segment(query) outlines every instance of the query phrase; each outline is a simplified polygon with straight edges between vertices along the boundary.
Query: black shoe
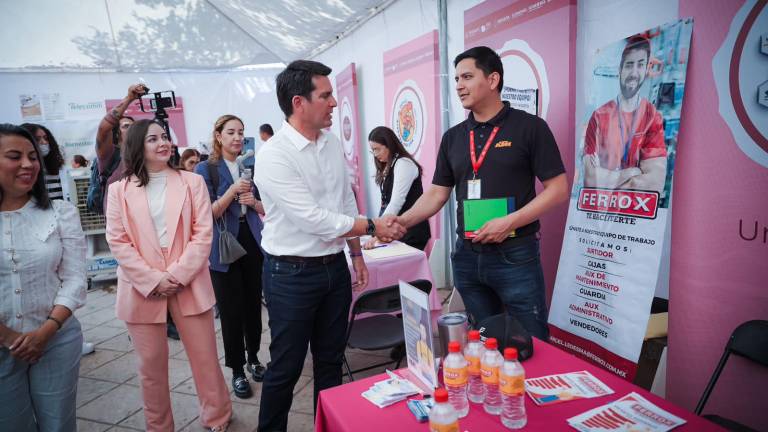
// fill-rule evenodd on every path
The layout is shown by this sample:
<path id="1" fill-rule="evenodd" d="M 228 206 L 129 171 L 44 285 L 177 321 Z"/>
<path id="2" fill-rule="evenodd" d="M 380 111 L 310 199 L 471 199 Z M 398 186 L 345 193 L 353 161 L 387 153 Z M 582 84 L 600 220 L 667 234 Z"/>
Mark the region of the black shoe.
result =
<path id="1" fill-rule="evenodd" d="M 263 365 L 258 362 L 254 363 L 248 364 L 248 368 L 255 382 L 262 382 L 266 371 L 266 369 Z"/>
<path id="2" fill-rule="evenodd" d="M 237 375 L 232 377 L 232 386 L 235 394 L 238 398 L 245 399 L 252 397 L 252 392 L 251 387 L 247 379 L 244 375 Z"/>
<path id="3" fill-rule="evenodd" d="M 167 337 L 176 340 L 180 340 L 180 336 L 178 330 L 175 325 L 175 324 L 169 322 L 168 324 L 167 322 Z"/>

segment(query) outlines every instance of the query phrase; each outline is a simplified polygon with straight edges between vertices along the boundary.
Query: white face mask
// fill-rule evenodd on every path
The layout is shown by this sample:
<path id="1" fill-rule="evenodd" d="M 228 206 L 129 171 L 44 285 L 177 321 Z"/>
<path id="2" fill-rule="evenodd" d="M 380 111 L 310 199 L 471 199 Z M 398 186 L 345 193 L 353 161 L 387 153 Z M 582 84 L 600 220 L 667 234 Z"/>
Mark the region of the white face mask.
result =
<path id="1" fill-rule="evenodd" d="M 40 146 L 39 144 L 39 149 L 42 156 L 42 157 L 46 157 L 49 154 L 50 150 L 50 145 L 46 144 L 41 144 Z"/>

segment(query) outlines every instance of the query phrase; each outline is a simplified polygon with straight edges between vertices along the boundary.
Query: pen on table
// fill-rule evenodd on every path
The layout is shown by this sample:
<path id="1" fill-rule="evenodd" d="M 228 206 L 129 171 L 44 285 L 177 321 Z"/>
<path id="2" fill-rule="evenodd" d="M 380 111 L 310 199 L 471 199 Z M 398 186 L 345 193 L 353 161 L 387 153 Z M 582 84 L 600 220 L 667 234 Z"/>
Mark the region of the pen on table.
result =
<path id="1" fill-rule="evenodd" d="M 386 247 L 389 245 L 387 244 L 379 244 L 381 245 L 377 245 L 373 247 L 373 249 Z"/>

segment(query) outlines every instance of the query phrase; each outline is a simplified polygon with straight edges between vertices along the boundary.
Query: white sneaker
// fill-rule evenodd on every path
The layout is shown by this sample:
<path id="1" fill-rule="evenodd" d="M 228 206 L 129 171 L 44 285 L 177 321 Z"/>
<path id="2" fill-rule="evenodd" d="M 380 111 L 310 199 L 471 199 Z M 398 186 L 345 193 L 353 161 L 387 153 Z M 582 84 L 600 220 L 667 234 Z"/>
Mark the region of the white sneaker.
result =
<path id="1" fill-rule="evenodd" d="M 92 353 L 95 351 L 95 347 L 93 343 L 87 342 L 84 341 L 82 345 L 81 355 L 84 356 Z"/>

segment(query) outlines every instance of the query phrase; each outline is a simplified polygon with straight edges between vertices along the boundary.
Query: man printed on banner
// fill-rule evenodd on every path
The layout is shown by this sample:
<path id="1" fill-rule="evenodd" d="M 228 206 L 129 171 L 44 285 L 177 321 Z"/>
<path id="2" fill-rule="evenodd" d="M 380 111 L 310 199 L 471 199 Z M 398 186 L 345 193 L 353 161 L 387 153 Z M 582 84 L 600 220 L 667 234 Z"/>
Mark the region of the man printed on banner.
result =
<path id="1" fill-rule="evenodd" d="M 583 162 L 584 168 L 584 187 L 601 187 L 613 189 L 628 189 L 662 191 L 664 187 L 667 168 L 667 151 L 664 139 L 664 129 L 662 116 L 648 100 L 640 95 L 640 90 L 645 82 L 652 62 L 650 41 L 644 36 L 636 35 L 629 38 L 621 56 L 619 67 L 619 82 L 620 92 L 615 99 L 609 101 L 595 110 L 590 117 L 585 137 Z"/>

